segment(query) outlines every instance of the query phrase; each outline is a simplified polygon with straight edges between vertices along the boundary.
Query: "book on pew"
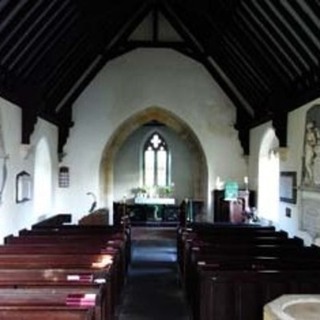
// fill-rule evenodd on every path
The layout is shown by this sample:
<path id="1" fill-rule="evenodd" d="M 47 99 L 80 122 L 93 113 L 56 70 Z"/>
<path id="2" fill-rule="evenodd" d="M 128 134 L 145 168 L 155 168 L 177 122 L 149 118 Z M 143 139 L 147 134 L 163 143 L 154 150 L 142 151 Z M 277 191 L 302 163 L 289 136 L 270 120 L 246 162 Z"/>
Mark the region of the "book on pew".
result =
<path id="1" fill-rule="evenodd" d="M 96 300 L 96 294 L 91 293 L 89 294 L 69 294 L 66 299 L 66 305 L 69 306 L 95 306 Z"/>
<path id="2" fill-rule="evenodd" d="M 89 283 L 93 282 L 93 275 L 91 274 L 79 274 L 81 275 L 75 274 L 69 274 L 71 275 L 67 275 L 67 281 L 75 281 L 80 282 Z"/>

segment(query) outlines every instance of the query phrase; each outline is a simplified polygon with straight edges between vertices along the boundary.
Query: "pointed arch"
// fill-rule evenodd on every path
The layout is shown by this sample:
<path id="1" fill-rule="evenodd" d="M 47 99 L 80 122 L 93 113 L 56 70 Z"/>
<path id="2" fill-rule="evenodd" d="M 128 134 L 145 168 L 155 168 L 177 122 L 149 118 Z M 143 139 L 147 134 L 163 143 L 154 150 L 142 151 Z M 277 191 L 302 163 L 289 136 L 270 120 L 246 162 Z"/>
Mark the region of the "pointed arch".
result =
<path id="1" fill-rule="evenodd" d="M 258 212 L 260 217 L 274 222 L 278 222 L 279 200 L 279 176 L 280 170 L 279 147 L 279 141 L 276 136 L 274 129 L 269 128 L 264 135 L 261 142 L 259 154 L 258 196 Z"/>
<path id="2" fill-rule="evenodd" d="M 164 124 L 176 132 L 196 156 L 198 160 L 197 164 L 193 172 L 187 174 L 193 174 L 194 188 L 194 197 L 197 198 L 202 199 L 207 203 L 208 189 L 208 172 L 206 158 L 202 147 L 196 135 L 187 123 L 173 113 L 161 107 L 153 106 L 136 113 L 122 123 L 115 131 L 105 146 L 102 156 L 100 166 L 100 197 L 107 207 L 112 208 L 113 198 L 113 160 L 116 153 L 129 136 L 132 133 L 142 125 L 155 121 Z"/>
<path id="3" fill-rule="evenodd" d="M 34 212 L 37 218 L 38 216 L 50 214 L 51 207 L 52 201 L 52 164 L 50 154 L 49 146 L 47 141 L 45 138 L 41 138 L 37 144 L 35 150 L 35 158 L 34 181 Z"/>

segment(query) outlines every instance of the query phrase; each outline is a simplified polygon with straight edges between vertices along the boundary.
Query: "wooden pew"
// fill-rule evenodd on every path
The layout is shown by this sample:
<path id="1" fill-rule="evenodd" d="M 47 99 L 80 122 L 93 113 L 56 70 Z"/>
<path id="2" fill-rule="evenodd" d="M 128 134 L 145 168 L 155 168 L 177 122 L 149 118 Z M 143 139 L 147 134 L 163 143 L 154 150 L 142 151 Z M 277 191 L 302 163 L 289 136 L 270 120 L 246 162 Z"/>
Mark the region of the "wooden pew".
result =
<path id="1" fill-rule="evenodd" d="M 0 306 L 0 319 L 5 320 L 44 320 L 42 319 L 51 320 L 96 320 L 94 308 L 90 307 L 75 307 L 47 306 L 40 306 L 26 305 L 24 306 Z"/>
<path id="2" fill-rule="evenodd" d="M 267 249 L 268 246 L 275 249 L 280 247 L 284 248 L 288 248 L 292 247 L 297 248 L 304 248 L 302 243 L 299 239 L 283 238 L 281 235 L 280 238 L 271 236 L 269 237 L 252 236 L 243 238 L 243 237 L 224 238 L 222 235 L 213 240 L 207 241 L 186 241 L 183 246 L 179 263 L 181 276 L 184 277 L 192 260 L 192 255 L 195 255 L 197 251 L 212 253 L 222 252 L 232 254 L 230 255 L 246 254 L 250 252 L 253 254 L 259 255 L 258 250 L 262 249 L 266 252 L 273 249 Z M 261 254 L 263 254 L 262 250 Z"/>
<path id="3" fill-rule="evenodd" d="M 73 319 L 90 320 L 105 320 L 103 301 L 103 297 L 99 288 L 71 287 L 62 288 L 41 287 L 37 288 L 15 289 L 0 288 L 0 319 L 5 320 L 38 320 L 42 319 L 51 320 Z"/>
<path id="4" fill-rule="evenodd" d="M 126 259 L 129 265 L 131 258 L 131 230 L 130 226 L 121 227 L 104 225 L 76 225 L 71 225 L 47 226 L 42 226 L 34 225 L 30 231 L 25 229 L 20 231 L 19 234 L 25 234 L 29 233 L 41 235 L 42 234 L 49 234 L 53 233 L 66 234 L 107 234 L 117 239 L 121 239 L 125 242 L 126 254 Z"/>
<path id="5" fill-rule="evenodd" d="M 313 274 L 319 283 L 320 265 L 319 249 L 303 247 L 303 241 L 297 238 L 289 239 L 286 233 L 267 229 L 252 228 L 222 226 L 222 228 L 207 226 L 199 228 L 196 232 L 183 230 L 177 234 L 178 240 L 179 262 L 187 297 L 193 311 L 194 319 L 205 320 L 209 319 L 222 320 L 236 320 L 240 319 L 251 320 L 262 320 L 262 312 L 261 301 L 240 301 L 233 309 L 233 301 L 239 300 L 238 293 L 228 296 L 227 292 L 230 287 L 237 289 L 236 277 L 247 277 L 241 288 L 245 295 L 249 296 L 253 293 L 247 288 L 260 288 L 261 280 L 266 279 L 274 284 L 274 289 L 279 282 L 278 294 L 286 293 L 284 283 L 291 280 L 292 291 L 287 293 L 300 293 L 304 290 L 295 292 L 293 289 L 300 285 L 305 289 L 311 282 L 313 278 L 308 275 Z M 222 281 L 216 286 L 212 286 L 216 281 L 217 273 Z M 246 302 L 255 312 L 251 313 L 246 310 L 247 305 L 243 306 Z M 263 291 L 269 284 L 263 282 Z M 256 275 L 268 275 L 264 278 Z M 259 297 L 261 293 L 253 292 Z M 213 304 L 219 307 L 212 308 Z M 215 291 L 219 292 L 212 296 Z M 253 278 L 248 277 L 249 273 Z M 320 286 L 315 289 L 319 290 Z"/>
<path id="6" fill-rule="evenodd" d="M 301 270 L 312 272 L 315 270 L 320 270 L 320 259 L 310 257 L 307 259 L 297 253 L 295 256 L 288 256 L 284 259 L 281 255 L 277 256 L 249 256 L 251 255 L 243 256 L 239 255 L 233 258 L 231 255 L 212 256 L 193 264 L 188 271 L 184 280 L 184 286 L 187 299 L 193 309 L 197 304 L 198 300 L 197 291 L 197 287 L 199 284 L 199 280 L 198 269 L 214 271 L 223 271 L 227 270 L 242 271 L 264 271 L 277 270 L 283 272 L 294 270 Z"/>
<path id="7" fill-rule="evenodd" d="M 63 268 L 67 269 L 74 268 L 90 268 L 94 271 L 99 270 L 105 265 L 99 266 L 99 262 L 106 258 L 112 258 L 112 263 L 108 267 L 109 275 L 108 280 L 111 284 L 111 289 L 112 308 L 113 312 L 120 300 L 120 296 L 124 282 L 125 270 L 125 265 L 122 240 L 115 240 L 105 235 L 91 237 L 89 234 L 85 235 L 73 235 L 62 237 L 56 234 L 52 236 L 45 235 L 41 236 L 35 235 L 23 235 L 16 237 L 13 236 L 7 237 L 8 244 L 4 245 L 2 251 L 11 253 L 0 254 L 0 273 L 2 268 L 6 268 L 8 264 L 12 267 L 19 268 Z M 102 253 L 93 254 L 92 251 L 97 253 L 97 248 L 103 248 Z M 114 246 L 116 248 L 104 247 L 105 244 Z M 20 253 L 25 247 L 24 253 Z M 89 250 L 90 247 L 96 250 Z M 29 246 L 32 249 L 28 250 Z"/>
<path id="8" fill-rule="evenodd" d="M 311 294 L 320 292 L 320 272 L 307 270 L 285 270 L 244 271 L 238 270 L 210 271 L 200 269 L 199 274 L 200 282 L 198 290 L 198 296 L 206 298 L 200 299 L 199 309 L 194 313 L 194 319 L 207 320 L 211 319 L 220 320 L 236 320 L 240 319 L 251 320 L 263 320 L 263 306 L 272 300 L 283 294 L 301 294 L 306 293 Z"/>
<path id="9" fill-rule="evenodd" d="M 63 272 L 71 271 L 75 267 L 85 270 L 90 271 L 90 280 L 92 274 L 96 275 L 97 271 L 106 271 L 106 267 L 102 264 L 103 269 L 99 266 L 94 266 L 93 264 L 102 260 L 96 260 L 97 257 L 111 256 L 113 260 L 111 264 L 107 266 L 108 270 L 107 275 L 107 284 L 112 283 L 112 289 L 108 286 L 109 289 L 107 298 L 112 297 L 112 301 L 108 301 L 108 305 L 111 305 L 112 311 L 108 313 L 108 320 L 114 315 L 115 307 L 120 298 L 120 294 L 124 281 L 125 274 L 128 263 L 127 255 L 128 249 L 127 243 L 128 235 L 124 232 L 119 232 L 119 229 L 108 227 L 92 226 L 61 225 L 52 227 L 44 225 L 35 227 L 31 230 L 21 230 L 18 237 L 11 235 L 5 238 L 5 246 L 0 246 L 0 287 L 7 287 L 12 286 L 16 288 L 35 286 L 42 287 L 50 282 L 50 286 L 61 287 L 72 285 L 79 286 L 79 282 L 74 281 L 72 282 L 55 278 L 54 283 L 46 277 L 40 280 L 28 279 L 22 274 L 18 275 L 11 272 L 11 282 L 7 281 L 1 281 L 4 277 L 8 276 L 8 271 L 6 265 L 10 264 L 10 267 L 20 268 L 30 276 L 33 271 L 43 268 L 46 270 L 63 270 Z M 88 279 L 88 275 L 83 274 L 82 279 Z M 23 260 L 23 266 L 20 264 Z"/>
<path id="10" fill-rule="evenodd" d="M 53 225 L 57 226 L 62 225 L 66 223 L 71 223 L 72 219 L 72 215 L 68 213 L 65 214 L 61 213 L 62 214 L 57 214 L 44 220 L 37 222 L 37 223 L 33 225 L 39 227 L 53 226 Z"/>
<path id="11" fill-rule="evenodd" d="M 116 308 L 115 302 L 114 291 L 108 270 L 91 271 L 93 269 L 53 269 L 47 268 L 39 269 L 0 269 L 0 288 L 26 288 L 49 287 L 53 289 L 56 288 L 70 287 L 75 288 L 96 287 L 100 287 L 103 292 L 104 304 L 104 313 L 106 319 L 112 319 Z"/>
<path id="12" fill-rule="evenodd" d="M 114 268 L 112 269 L 116 272 L 117 284 L 117 292 L 120 292 L 125 282 L 128 265 L 128 261 L 126 259 L 126 249 L 123 240 L 115 238 L 111 238 L 107 235 L 100 235 L 82 234 L 78 235 L 68 234 L 61 236 L 59 234 L 43 235 L 37 235 L 27 234 L 29 235 L 11 236 L 6 237 L 6 245 L 10 245 L 14 246 L 15 244 L 26 245 L 42 245 L 46 244 L 55 247 L 54 251 L 57 251 L 57 248 L 65 246 L 67 247 L 71 244 L 77 244 L 81 254 L 81 248 L 90 246 L 95 248 L 109 246 L 116 247 L 120 254 L 113 256 L 114 260 L 113 262 Z M 105 248 L 102 252 L 108 253 Z M 47 249 L 49 254 L 51 249 Z M 50 268 L 50 265 L 46 266 Z"/>
<path id="13" fill-rule="evenodd" d="M 288 234 L 283 231 L 275 231 L 275 227 L 267 227 L 247 225 L 235 225 L 229 224 L 225 225 L 207 224 L 194 224 L 199 228 L 180 228 L 177 233 L 177 258 L 180 269 L 183 269 L 184 261 L 186 255 L 185 248 L 196 241 L 200 242 L 211 242 L 222 243 L 220 242 L 236 243 L 240 241 L 245 242 L 249 240 L 253 241 L 254 238 L 264 238 L 264 240 L 256 240 L 262 244 L 262 243 L 267 244 L 267 241 L 272 242 L 278 241 L 280 242 L 283 240 L 274 240 L 274 238 L 281 239 L 288 239 Z M 303 241 L 297 238 L 296 241 L 303 245 Z"/>

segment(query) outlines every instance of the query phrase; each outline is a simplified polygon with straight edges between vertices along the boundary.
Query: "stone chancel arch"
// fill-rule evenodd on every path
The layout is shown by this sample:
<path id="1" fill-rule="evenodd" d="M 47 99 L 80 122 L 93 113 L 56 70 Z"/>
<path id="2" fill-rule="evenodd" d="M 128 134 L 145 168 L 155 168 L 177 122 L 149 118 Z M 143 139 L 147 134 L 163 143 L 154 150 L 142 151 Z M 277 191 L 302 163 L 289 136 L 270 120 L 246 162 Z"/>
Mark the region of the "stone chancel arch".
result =
<path id="1" fill-rule="evenodd" d="M 197 163 L 194 165 L 193 172 L 185 173 L 193 176 L 193 189 L 194 191 L 193 198 L 201 199 L 207 204 L 208 184 L 208 172 L 206 160 L 201 144 L 192 129 L 183 120 L 173 113 L 161 107 L 149 107 L 135 114 L 123 122 L 115 131 L 107 143 L 104 149 L 100 165 L 100 198 L 106 200 L 105 205 L 109 208 L 111 208 L 114 200 L 114 160 L 115 156 L 121 147 L 134 131 L 144 125 L 154 121 L 165 125 L 176 133 L 185 143 L 188 147 L 190 151 L 197 158 Z"/>

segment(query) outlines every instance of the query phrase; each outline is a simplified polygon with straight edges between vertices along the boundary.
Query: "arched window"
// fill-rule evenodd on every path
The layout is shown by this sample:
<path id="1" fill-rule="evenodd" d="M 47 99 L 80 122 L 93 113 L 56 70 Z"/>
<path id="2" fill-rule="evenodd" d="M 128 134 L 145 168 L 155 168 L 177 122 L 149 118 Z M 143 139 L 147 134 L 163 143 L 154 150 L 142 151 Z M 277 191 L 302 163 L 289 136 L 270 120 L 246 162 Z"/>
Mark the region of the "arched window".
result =
<path id="1" fill-rule="evenodd" d="M 143 149 L 143 179 L 144 185 L 149 187 L 156 186 L 165 186 L 169 184 L 169 155 L 167 143 L 159 133 L 154 132 L 149 138 L 146 142 Z"/>
<path id="2" fill-rule="evenodd" d="M 52 166 L 48 142 L 44 137 L 38 143 L 35 150 L 35 160 L 34 183 L 34 214 L 37 216 L 51 214 L 52 212 Z"/>
<path id="3" fill-rule="evenodd" d="M 279 154 L 277 150 L 279 146 L 279 142 L 273 129 L 269 129 L 264 136 L 260 147 L 259 158 L 259 169 L 258 192 L 258 212 L 259 216 L 266 219 L 277 223 L 279 219 L 279 185 L 280 165 Z"/>

